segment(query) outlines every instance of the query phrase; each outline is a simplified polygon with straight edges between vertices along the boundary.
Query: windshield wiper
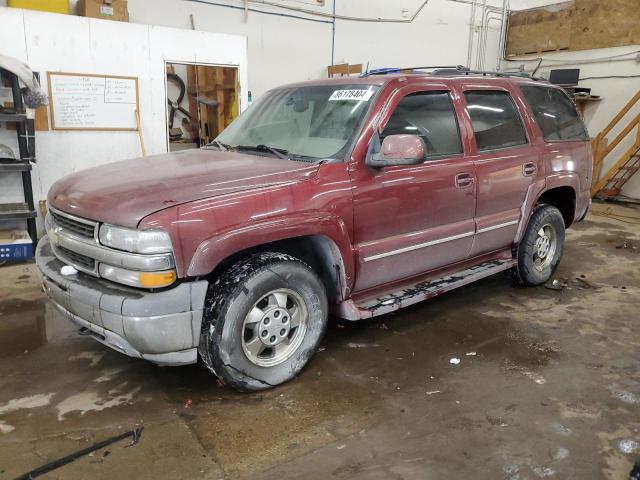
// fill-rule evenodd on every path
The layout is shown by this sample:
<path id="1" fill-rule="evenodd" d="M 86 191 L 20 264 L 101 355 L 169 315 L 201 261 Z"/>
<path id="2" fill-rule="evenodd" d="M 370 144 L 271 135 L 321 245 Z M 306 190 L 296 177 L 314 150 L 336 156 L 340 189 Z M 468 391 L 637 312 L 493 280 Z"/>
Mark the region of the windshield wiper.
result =
<path id="1" fill-rule="evenodd" d="M 239 145 L 233 148 L 239 151 L 246 150 L 271 153 L 279 158 L 288 160 L 290 159 L 288 150 L 277 148 L 262 144 L 254 146 L 247 146 Z"/>

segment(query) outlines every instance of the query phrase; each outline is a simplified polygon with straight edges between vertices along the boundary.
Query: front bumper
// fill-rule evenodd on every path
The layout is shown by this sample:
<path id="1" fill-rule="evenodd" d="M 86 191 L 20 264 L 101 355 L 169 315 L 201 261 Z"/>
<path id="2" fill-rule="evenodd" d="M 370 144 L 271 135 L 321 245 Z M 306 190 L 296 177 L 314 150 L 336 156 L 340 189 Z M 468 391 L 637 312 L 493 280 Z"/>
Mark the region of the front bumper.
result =
<path id="1" fill-rule="evenodd" d="M 208 285 L 207 281 L 184 282 L 173 288 L 157 292 L 153 292 L 126 287 L 81 273 L 69 276 L 61 275 L 60 270 L 65 264 L 56 258 L 52 251 L 49 239 L 47 235 L 39 241 L 36 251 L 36 262 L 45 291 L 54 305 L 70 320 L 103 344 L 129 356 L 148 360 L 161 365 L 184 365 L 196 362 L 205 297 Z"/>

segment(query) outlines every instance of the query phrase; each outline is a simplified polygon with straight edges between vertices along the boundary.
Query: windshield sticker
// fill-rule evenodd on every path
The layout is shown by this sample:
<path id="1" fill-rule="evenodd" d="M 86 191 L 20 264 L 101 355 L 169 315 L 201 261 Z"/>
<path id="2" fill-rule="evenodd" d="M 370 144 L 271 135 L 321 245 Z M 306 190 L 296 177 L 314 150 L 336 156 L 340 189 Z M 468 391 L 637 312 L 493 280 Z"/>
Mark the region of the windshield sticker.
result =
<path id="1" fill-rule="evenodd" d="M 371 90 L 337 90 L 332 93 L 328 101 L 369 101 L 372 96 L 374 92 Z"/>

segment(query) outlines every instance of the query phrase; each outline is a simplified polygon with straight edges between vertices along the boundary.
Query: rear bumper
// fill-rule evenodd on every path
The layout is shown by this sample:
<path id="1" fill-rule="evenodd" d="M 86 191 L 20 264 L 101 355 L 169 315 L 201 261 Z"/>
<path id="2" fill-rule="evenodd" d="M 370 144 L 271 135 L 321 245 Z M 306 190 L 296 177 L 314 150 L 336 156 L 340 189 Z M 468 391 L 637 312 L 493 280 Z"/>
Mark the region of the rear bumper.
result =
<path id="1" fill-rule="evenodd" d="M 46 293 L 54 305 L 71 321 L 100 342 L 131 357 L 142 358 L 161 365 L 182 365 L 196 362 L 205 297 L 208 285 L 206 281 L 184 282 L 173 288 L 157 292 L 152 292 L 126 287 L 81 273 L 69 276 L 60 275 L 60 270 L 64 264 L 53 255 L 48 237 L 44 236 L 39 243 L 36 252 L 36 262 Z"/>

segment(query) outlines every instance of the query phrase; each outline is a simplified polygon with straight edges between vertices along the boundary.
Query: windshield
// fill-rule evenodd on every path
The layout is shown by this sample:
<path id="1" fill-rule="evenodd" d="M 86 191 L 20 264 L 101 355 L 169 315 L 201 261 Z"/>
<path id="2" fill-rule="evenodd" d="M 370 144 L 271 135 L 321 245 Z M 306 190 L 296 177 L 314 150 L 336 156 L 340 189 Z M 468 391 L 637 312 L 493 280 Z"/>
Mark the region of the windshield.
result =
<path id="1" fill-rule="evenodd" d="M 371 85 L 353 84 L 334 85 L 327 85 L 277 89 L 268 92 L 221 133 L 214 142 L 227 148 L 260 153 L 271 153 L 275 155 L 274 149 L 280 150 L 282 158 L 317 159 L 338 158 L 343 157 L 370 106 L 379 87 Z"/>

